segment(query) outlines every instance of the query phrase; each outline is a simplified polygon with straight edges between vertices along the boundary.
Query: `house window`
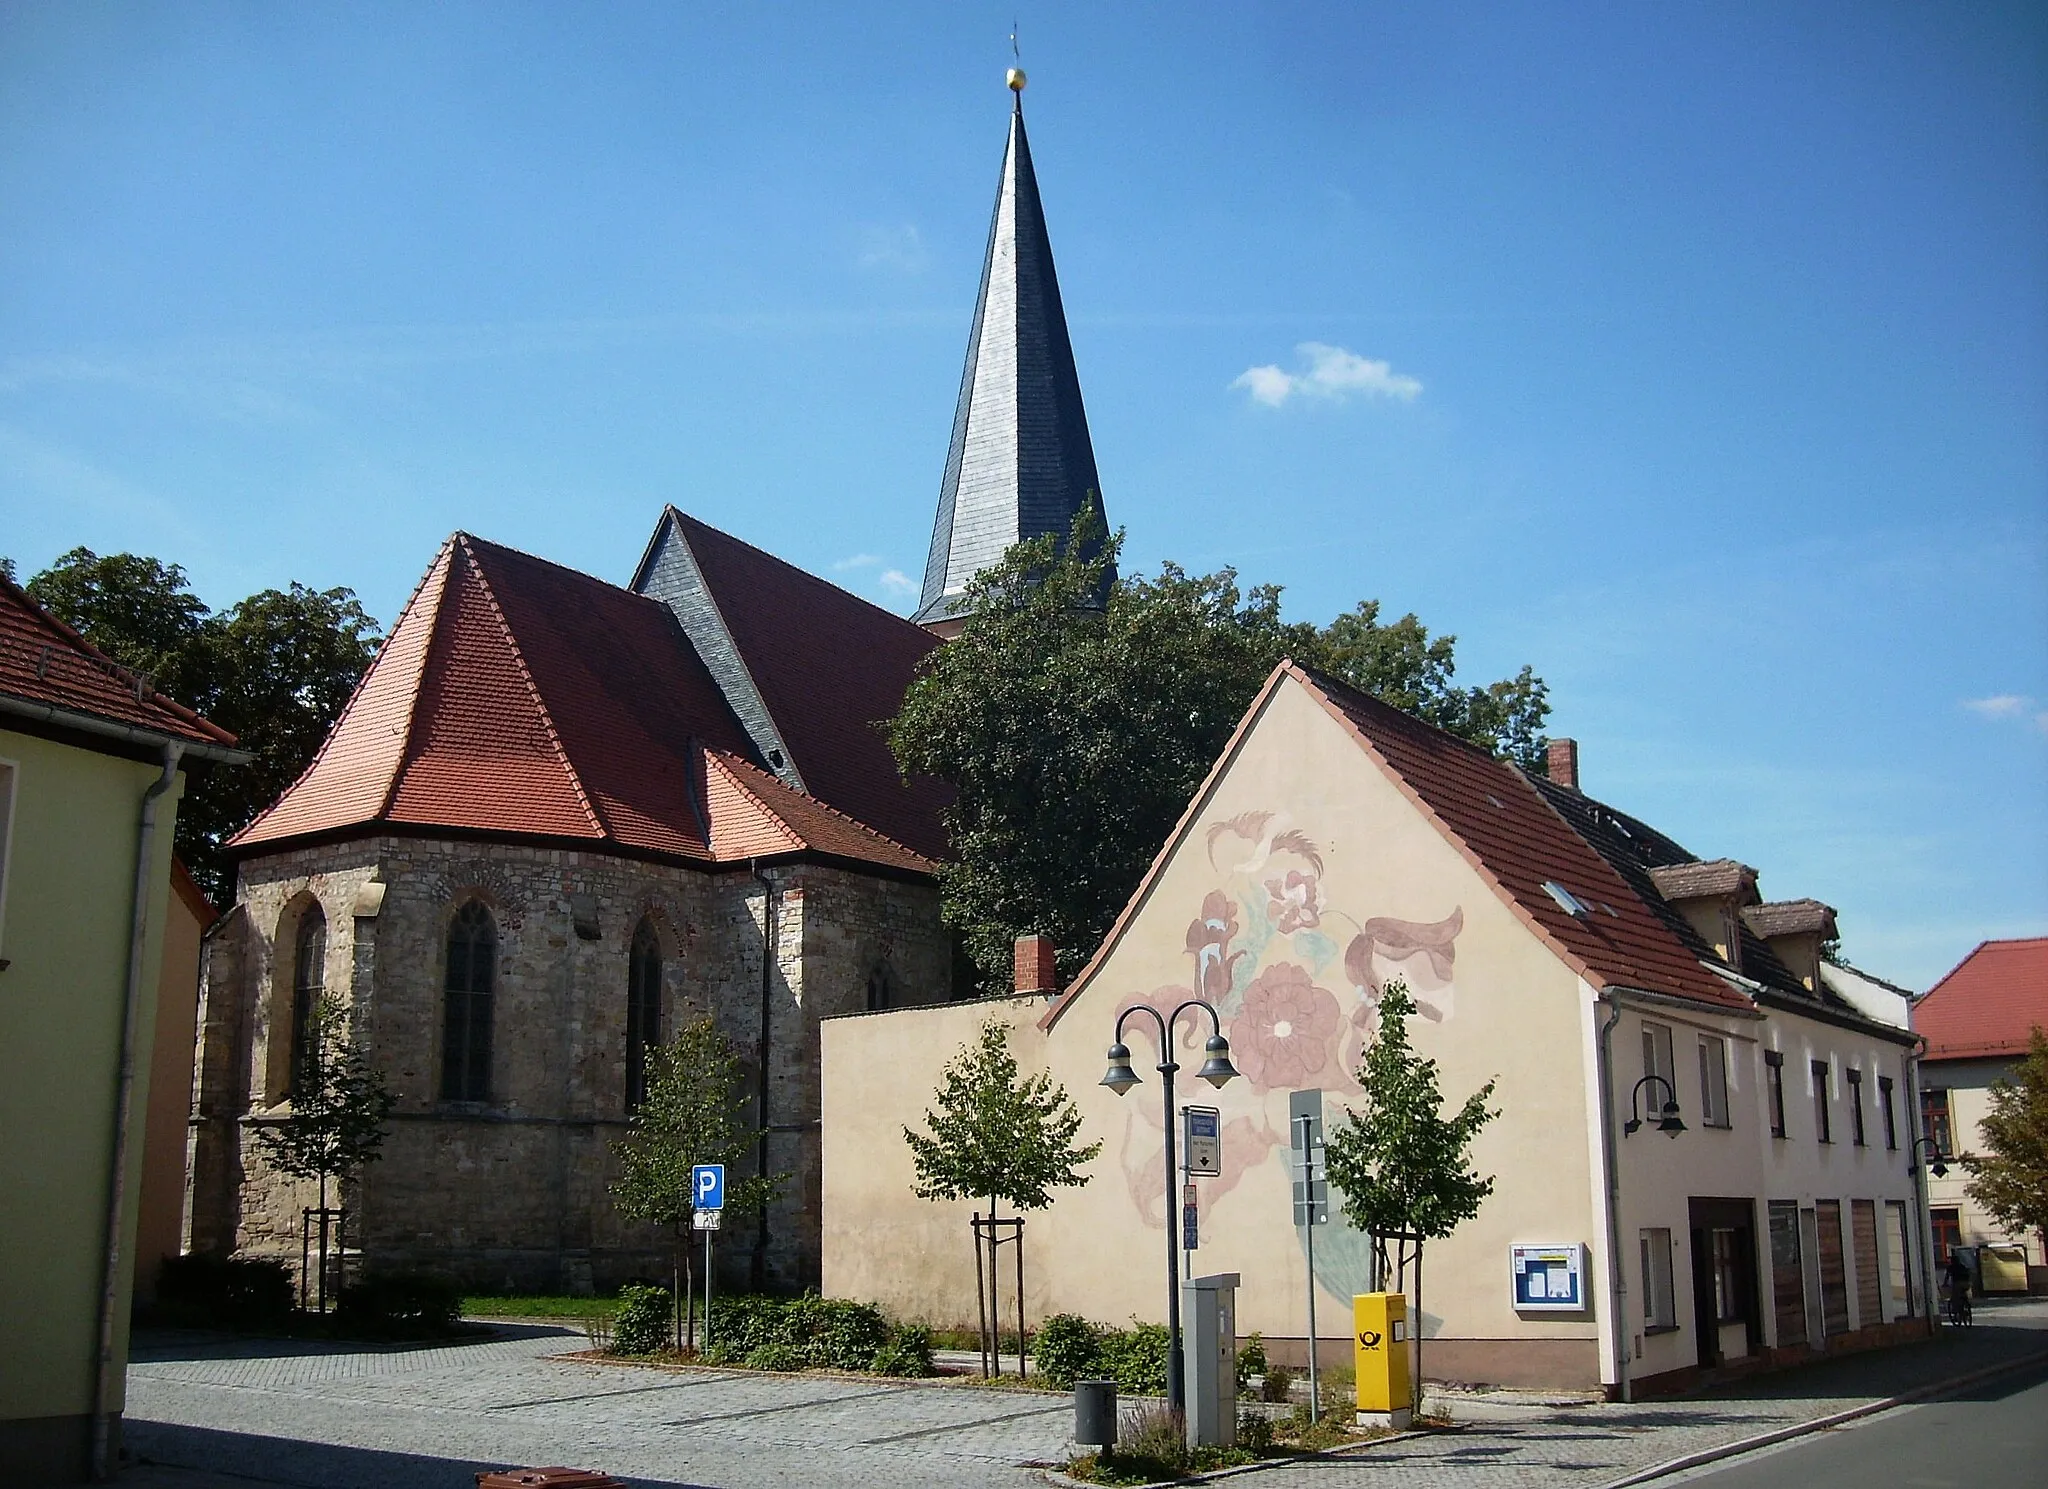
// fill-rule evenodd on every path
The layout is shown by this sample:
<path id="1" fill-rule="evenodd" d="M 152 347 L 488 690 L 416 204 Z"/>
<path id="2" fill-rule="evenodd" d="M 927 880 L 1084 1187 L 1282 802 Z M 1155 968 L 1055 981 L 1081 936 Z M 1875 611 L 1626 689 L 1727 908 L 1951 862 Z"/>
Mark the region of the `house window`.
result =
<path id="1" fill-rule="evenodd" d="M 1740 1246 L 1741 1232 L 1732 1228 L 1716 1227 L 1709 1230 L 1716 1322 L 1723 1324 L 1743 1321 L 1746 1315 L 1746 1300 L 1743 1294 L 1743 1276 Z"/>
<path id="2" fill-rule="evenodd" d="M 1862 1095 L 1862 1073 L 1860 1069 L 1850 1069 L 1845 1072 L 1852 1115 L 1852 1143 L 1858 1147 L 1866 1145 L 1866 1135 Z"/>
<path id="3" fill-rule="evenodd" d="M 888 962 L 878 962 L 868 976 L 866 990 L 866 1008 L 870 1011 L 880 1011 L 892 1007 L 895 1001 L 895 976 Z"/>
<path id="4" fill-rule="evenodd" d="M 1832 1143 L 1829 1097 L 1830 1062 L 1825 1060 L 1813 1060 L 1810 1066 L 1813 1084 L 1817 1139 L 1821 1144 Z"/>
<path id="5" fill-rule="evenodd" d="M 1951 1138 L 1952 1126 L 1949 1093 L 1944 1089 L 1924 1089 L 1921 1094 L 1921 1117 L 1924 1136 L 1932 1142 L 1936 1153 L 1948 1155 L 1953 1153 Z"/>
<path id="6" fill-rule="evenodd" d="M 1666 1228 L 1651 1228 L 1640 1231 L 1640 1244 L 1645 1332 L 1658 1332 L 1676 1329 L 1677 1323 L 1673 1282 L 1671 1231 Z"/>
<path id="7" fill-rule="evenodd" d="M 1771 1136 L 1782 1139 L 1787 1137 L 1783 1073 L 1784 1059 L 1782 1052 L 1772 1050 L 1764 1052 Z"/>
<path id="8" fill-rule="evenodd" d="M 660 1005 L 662 974 L 662 956 L 659 938 L 651 919 L 643 919 L 636 930 L 629 953 L 626 1043 L 626 1110 L 635 1110 L 646 1097 L 647 1053 L 661 1042 Z"/>
<path id="9" fill-rule="evenodd" d="M 1699 1055 L 1702 1121 L 1705 1126 L 1726 1128 L 1732 1126 L 1728 1101 L 1725 1041 L 1716 1037 L 1702 1036 L 1699 1042 Z"/>
<path id="10" fill-rule="evenodd" d="M 1881 1109 L 1887 1150 L 1897 1150 L 1896 1120 L 1893 1099 L 1893 1082 L 1890 1077 L 1880 1076 L 1877 1081 L 1879 1105 Z"/>
<path id="11" fill-rule="evenodd" d="M 1656 1077 L 1642 1092 L 1645 1104 L 1652 1115 L 1660 1112 L 1665 1102 L 1676 1102 L 1674 1061 L 1672 1031 L 1669 1026 L 1645 1022 L 1642 1034 L 1645 1078 Z"/>
<path id="12" fill-rule="evenodd" d="M 287 1094 L 299 1092 L 314 1078 L 318 1053 L 320 1004 L 324 989 L 324 971 L 326 947 L 325 917 L 317 902 L 308 902 L 298 919 L 294 948 L 290 1034 L 290 1061 Z"/>
<path id="13" fill-rule="evenodd" d="M 441 1096 L 444 1100 L 483 1101 L 489 1098 L 496 949 L 495 924 L 487 907 L 473 900 L 461 908 L 451 924 L 447 944 Z"/>
<path id="14" fill-rule="evenodd" d="M 1954 1248 L 1962 1244 L 1959 1208 L 1936 1208 L 1929 1211 L 1934 1249 L 1934 1262 L 1937 1273 L 1946 1268 Z"/>

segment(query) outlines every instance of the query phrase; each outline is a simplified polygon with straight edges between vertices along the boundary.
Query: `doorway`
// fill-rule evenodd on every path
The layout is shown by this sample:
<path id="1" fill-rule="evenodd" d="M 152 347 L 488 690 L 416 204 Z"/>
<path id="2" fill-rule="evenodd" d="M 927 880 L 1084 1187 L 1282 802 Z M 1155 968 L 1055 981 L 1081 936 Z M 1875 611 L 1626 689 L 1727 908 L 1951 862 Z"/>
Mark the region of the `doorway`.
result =
<path id="1" fill-rule="evenodd" d="M 1697 1360 L 1704 1369 L 1758 1353 L 1762 1337 L 1754 1202 L 1747 1199 L 1692 1199 L 1688 1201 L 1690 1228 Z"/>

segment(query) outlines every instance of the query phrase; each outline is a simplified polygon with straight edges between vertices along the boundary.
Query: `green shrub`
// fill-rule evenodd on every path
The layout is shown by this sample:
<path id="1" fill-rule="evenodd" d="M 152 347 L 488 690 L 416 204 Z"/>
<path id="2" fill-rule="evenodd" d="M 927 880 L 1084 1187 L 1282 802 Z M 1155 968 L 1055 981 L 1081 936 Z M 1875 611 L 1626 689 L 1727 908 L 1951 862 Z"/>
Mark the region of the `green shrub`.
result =
<path id="1" fill-rule="evenodd" d="M 1263 1454 L 1270 1452 L 1273 1447 L 1275 1435 L 1272 1420 L 1263 1413 L 1253 1410 L 1242 1410 L 1238 1417 L 1236 1438 L 1237 1446 L 1252 1453 Z"/>
<path id="2" fill-rule="evenodd" d="M 373 1333 L 440 1334 L 452 1331 L 460 1316 L 462 1299 L 459 1288 L 446 1279 L 415 1271 L 371 1274 L 341 1290 L 337 1306 L 338 1319 L 346 1327 Z"/>
<path id="3" fill-rule="evenodd" d="M 1094 1326 L 1076 1314 L 1062 1313 L 1046 1318 L 1037 1334 L 1033 1355 L 1039 1377 L 1049 1385 L 1065 1389 L 1083 1378 L 1090 1378 L 1099 1367 L 1102 1350 L 1102 1336 Z"/>
<path id="4" fill-rule="evenodd" d="M 164 1260 L 159 1270 L 159 1303 L 172 1306 L 201 1322 L 229 1328 L 256 1329 L 282 1327 L 294 1311 L 296 1292 L 291 1274 L 285 1262 L 267 1259 L 228 1257 L 213 1253 L 194 1253 Z"/>
<path id="5" fill-rule="evenodd" d="M 613 1319 L 610 1353 L 624 1355 L 649 1355 L 669 1347 L 674 1337 L 674 1298 L 669 1289 L 651 1285 L 629 1285 L 620 1291 L 620 1305 Z"/>
<path id="6" fill-rule="evenodd" d="M 1260 1400 L 1271 1403 L 1286 1403 L 1290 1398 L 1294 1373 L 1282 1366 L 1269 1366 L 1264 1374 L 1260 1391 Z"/>
<path id="7" fill-rule="evenodd" d="M 935 1374 L 932 1353 L 932 1342 L 929 1330 L 920 1325 L 904 1325 L 893 1330 L 888 1339 L 872 1358 L 866 1368 L 876 1375 L 908 1377 L 923 1377 Z"/>
<path id="8" fill-rule="evenodd" d="M 1268 1363 L 1261 1334 L 1255 1331 L 1237 1353 L 1235 1363 L 1235 1384 L 1237 1394 L 1241 1397 L 1249 1395 L 1249 1380 L 1256 1375 L 1262 1377 L 1267 1373 Z"/>
<path id="9" fill-rule="evenodd" d="M 714 1295 L 709 1319 L 710 1343 L 704 1358 L 711 1363 L 742 1363 L 752 1352 L 776 1337 L 783 1307 L 783 1300 L 758 1295 Z"/>
<path id="10" fill-rule="evenodd" d="M 804 1370 L 809 1363 L 806 1353 L 798 1347 L 779 1340 L 772 1340 L 757 1347 L 746 1356 L 744 1362 L 747 1368 L 768 1371 L 792 1372 Z"/>
<path id="11" fill-rule="evenodd" d="M 810 1300 L 817 1305 L 812 1311 L 811 1359 L 815 1365 L 847 1371 L 868 1371 L 877 1353 L 890 1343 L 891 1330 L 888 1322 L 879 1309 L 870 1304 L 841 1300 Z"/>
<path id="12" fill-rule="evenodd" d="M 1135 1320 L 1133 1329 L 1107 1331 L 1102 1335 L 1098 1369 L 1106 1376 L 1114 1379 L 1121 1393 L 1133 1395 L 1159 1395 L 1165 1392 L 1170 1337 L 1165 1326 L 1157 1324 L 1138 1324 Z"/>

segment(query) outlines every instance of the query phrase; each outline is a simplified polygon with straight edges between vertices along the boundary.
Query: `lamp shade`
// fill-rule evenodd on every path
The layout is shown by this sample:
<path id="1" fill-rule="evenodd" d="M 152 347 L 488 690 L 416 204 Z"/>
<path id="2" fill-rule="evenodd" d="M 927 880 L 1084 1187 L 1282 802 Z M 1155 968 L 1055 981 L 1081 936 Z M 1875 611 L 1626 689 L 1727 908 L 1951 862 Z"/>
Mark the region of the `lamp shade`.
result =
<path id="1" fill-rule="evenodd" d="M 1120 1096 L 1140 1082 L 1140 1078 L 1131 1067 L 1129 1047 L 1119 1042 L 1112 1045 L 1108 1051 L 1109 1067 L 1099 1084 L 1111 1089 Z"/>
<path id="2" fill-rule="evenodd" d="M 1227 1039 L 1217 1033 L 1207 1041 L 1205 1049 L 1207 1059 L 1197 1075 L 1218 1089 L 1239 1074 L 1229 1058 L 1229 1047 Z"/>
<path id="3" fill-rule="evenodd" d="M 1667 1100 L 1662 1107 L 1661 1117 L 1657 1129 L 1673 1137 L 1686 1130 L 1685 1125 L 1680 1118 L 1678 1105 L 1675 1100 Z"/>

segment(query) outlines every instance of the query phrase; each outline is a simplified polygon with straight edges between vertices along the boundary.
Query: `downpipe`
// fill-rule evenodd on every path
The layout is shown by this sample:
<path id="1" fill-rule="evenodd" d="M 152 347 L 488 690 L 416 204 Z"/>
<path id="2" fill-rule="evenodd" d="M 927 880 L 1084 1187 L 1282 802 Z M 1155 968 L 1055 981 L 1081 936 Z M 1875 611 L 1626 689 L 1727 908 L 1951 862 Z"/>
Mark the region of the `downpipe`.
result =
<path id="1" fill-rule="evenodd" d="M 1607 1004 L 1610 1012 L 1599 1030 L 1597 1047 L 1601 1128 L 1601 1145 L 1607 1190 L 1607 1245 L 1614 1369 L 1621 1403 L 1632 1403 L 1626 1308 L 1626 1275 L 1620 1248 L 1620 1183 L 1617 1146 L 1614 1137 L 1611 1037 L 1623 1013 L 1619 999 L 1610 994 L 1595 1000 Z"/>
<path id="2" fill-rule="evenodd" d="M 184 748 L 175 743 L 162 746 L 162 772 L 143 794 L 138 831 L 129 949 L 121 1035 L 101 1290 L 98 1316 L 97 1359 L 92 1406 L 90 1459 L 92 1478 L 103 1482 L 111 1477 L 112 1416 L 109 1406 L 114 1394 L 115 1343 L 122 1262 L 124 1196 L 129 1160 L 129 1133 L 135 1081 L 137 1030 L 144 991 L 145 955 L 158 803 L 175 782 Z"/>

